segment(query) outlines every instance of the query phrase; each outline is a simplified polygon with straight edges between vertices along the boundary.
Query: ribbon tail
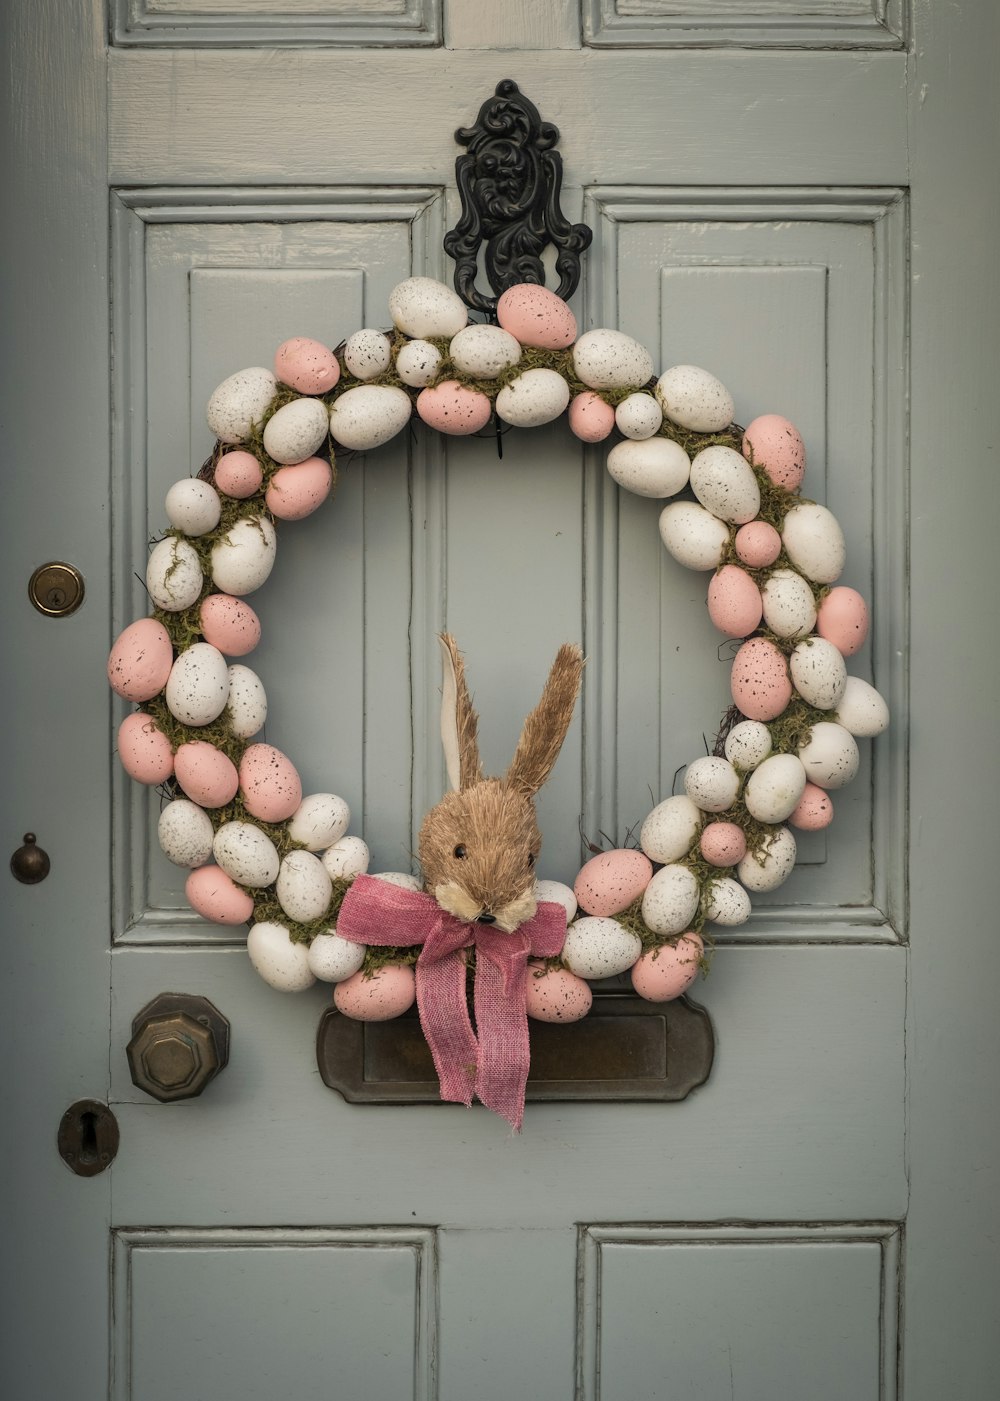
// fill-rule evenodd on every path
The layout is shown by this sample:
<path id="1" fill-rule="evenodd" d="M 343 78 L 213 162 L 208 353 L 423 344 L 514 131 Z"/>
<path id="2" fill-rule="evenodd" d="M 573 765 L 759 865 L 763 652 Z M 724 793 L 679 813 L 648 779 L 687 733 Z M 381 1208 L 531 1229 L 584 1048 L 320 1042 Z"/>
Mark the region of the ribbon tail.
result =
<path id="1" fill-rule="evenodd" d="M 526 1084 L 530 1063 L 530 1049 L 525 1001 L 528 950 L 527 939 L 522 937 L 515 946 L 498 952 L 479 942 L 475 994 L 475 1005 L 479 1039 L 479 1064 L 474 1086 L 476 1094 L 482 1103 L 509 1122 L 515 1131 L 520 1131 L 523 1120 Z"/>
<path id="2" fill-rule="evenodd" d="M 419 959 L 416 970 L 417 1003 L 423 1033 L 430 1049 L 439 1080 L 441 1100 L 471 1105 L 476 1079 L 478 1043 L 469 1018 L 466 996 L 466 967 L 459 951 L 455 951 L 434 961 Z"/>

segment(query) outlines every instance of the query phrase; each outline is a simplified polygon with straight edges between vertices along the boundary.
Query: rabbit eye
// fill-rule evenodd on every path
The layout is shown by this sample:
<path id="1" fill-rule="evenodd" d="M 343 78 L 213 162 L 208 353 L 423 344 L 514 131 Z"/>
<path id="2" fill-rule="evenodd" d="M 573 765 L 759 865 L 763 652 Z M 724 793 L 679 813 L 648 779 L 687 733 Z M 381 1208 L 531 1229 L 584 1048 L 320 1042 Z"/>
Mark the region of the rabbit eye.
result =
<path id="1" fill-rule="evenodd" d="M 455 858 L 461 859 L 465 858 L 467 854 L 466 847 L 463 845 L 457 845 L 454 850 L 453 854 Z"/>

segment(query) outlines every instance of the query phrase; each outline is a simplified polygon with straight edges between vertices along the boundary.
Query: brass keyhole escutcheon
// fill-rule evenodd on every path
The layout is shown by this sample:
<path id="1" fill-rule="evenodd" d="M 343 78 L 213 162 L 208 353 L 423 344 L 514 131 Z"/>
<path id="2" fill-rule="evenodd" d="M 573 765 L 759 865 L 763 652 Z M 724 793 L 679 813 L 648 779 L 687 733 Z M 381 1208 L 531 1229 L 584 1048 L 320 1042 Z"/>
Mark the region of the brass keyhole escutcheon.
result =
<path id="1" fill-rule="evenodd" d="M 85 590 L 83 576 L 75 566 L 62 562 L 49 562 L 36 569 L 29 580 L 28 593 L 31 602 L 35 608 L 46 616 L 55 617 L 68 616 L 77 610 L 83 601 Z"/>
<path id="2" fill-rule="evenodd" d="M 87 1099 L 75 1102 L 64 1114 L 60 1123 L 57 1138 L 58 1150 L 61 1158 L 76 1175 L 89 1177 L 100 1174 L 112 1163 L 118 1151 L 120 1138 L 117 1120 L 108 1106 L 100 1101 Z"/>

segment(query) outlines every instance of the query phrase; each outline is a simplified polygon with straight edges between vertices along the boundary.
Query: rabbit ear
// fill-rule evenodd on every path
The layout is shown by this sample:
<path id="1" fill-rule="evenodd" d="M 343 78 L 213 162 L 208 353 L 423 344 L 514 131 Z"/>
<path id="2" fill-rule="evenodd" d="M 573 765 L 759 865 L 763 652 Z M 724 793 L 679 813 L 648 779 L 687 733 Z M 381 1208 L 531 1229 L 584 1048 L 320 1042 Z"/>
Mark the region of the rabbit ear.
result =
<path id="1" fill-rule="evenodd" d="M 574 644 L 564 644 L 560 649 L 551 670 L 539 703 L 526 719 L 513 760 L 506 776 L 506 782 L 530 796 L 534 795 L 546 781 L 558 755 L 570 723 L 579 689 L 583 663 L 582 650 Z"/>
<path id="2" fill-rule="evenodd" d="M 463 660 L 454 638 L 446 633 L 438 637 L 441 645 L 443 666 L 441 732 L 449 781 L 454 790 L 459 791 L 470 787 L 482 777 L 477 737 L 477 717 L 466 685 Z"/>

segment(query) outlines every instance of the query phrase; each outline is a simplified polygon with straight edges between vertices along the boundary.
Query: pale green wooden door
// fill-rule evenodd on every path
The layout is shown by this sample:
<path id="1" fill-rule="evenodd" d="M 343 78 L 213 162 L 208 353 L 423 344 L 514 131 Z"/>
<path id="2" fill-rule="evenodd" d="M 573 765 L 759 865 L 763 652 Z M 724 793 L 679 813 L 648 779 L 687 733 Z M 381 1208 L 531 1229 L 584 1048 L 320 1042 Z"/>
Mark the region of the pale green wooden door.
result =
<path id="1" fill-rule="evenodd" d="M 996 1303 L 995 916 L 992 911 L 989 580 L 995 498 L 989 464 L 996 355 L 994 17 L 919 3 L 471 3 L 111 3 L 22 3 L 7 10 L 13 160 L 7 186 L 5 601 L 5 834 L 11 852 L 30 829 L 53 860 L 45 883 L 7 888 L 6 1379 L 20 1398 L 487 1398 L 856 1401 L 990 1396 Z M 411 272 L 447 275 L 440 237 L 456 216 L 453 132 L 508 75 L 563 129 L 567 212 L 596 232 L 576 310 L 585 325 L 619 325 L 669 363 L 705 364 L 733 389 L 739 419 L 785 411 L 806 434 L 809 495 L 828 502 L 846 529 L 849 582 L 871 598 L 876 627 L 859 664 L 891 700 L 895 722 L 790 881 L 722 944 L 699 997 L 713 1014 L 719 1047 L 711 1081 L 682 1105 L 530 1105 L 520 1140 L 482 1109 L 349 1106 L 321 1085 L 312 1047 L 325 989 L 285 998 L 257 980 L 238 941 L 193 918 L 151 829 L 156 807 L 118 774 L 103 660 L 113 633 L 146 610 L 139 575 L 171 481 L 198 467 L 210 445 L 202 405 L 217 381 L 299 333 L 329 342 L 384 318 L 388 290 Z M 488 440 L 445 444 L 422 433 L 345 467 L 335 504 L 283 534 L 279 567 L 259 604 L 266 638 L 254 659 L 272 701 L 267 738 L 296 757 L 307 787 L 345 795 L 383 870 L 407 866 L 416 821 L 441 791 L 433 634 L 447 620 L 469 654 L 489 767 L 502 766 L 559 641 L 582 640 L 590 659 L 583 706 L 542 804 L 544 875 L 572 878 L 583 830 L 625 836 L 715 726 L 727 693 L 698 578 L 675 567 L 657 543 L 655 503 L 617 496 L 601 464 L 558 427 L 507 436 L 502 463 Z M 123 1054 L 133 1014 L 168 989 L 208 995 L 233 1023 L 231 1064 L 200 1100 L 160 1106 L 132 1087 Z M 69 1174 L 54 1148 L 60 1115 L 84 1095 L 112 1103 L 122 1146 L 112 1170 L 88 1181 Z M 84 608 L 55 622 L 31 610 L 24 585 L 45 559 L 71 560 L 87 579 Z"/>

